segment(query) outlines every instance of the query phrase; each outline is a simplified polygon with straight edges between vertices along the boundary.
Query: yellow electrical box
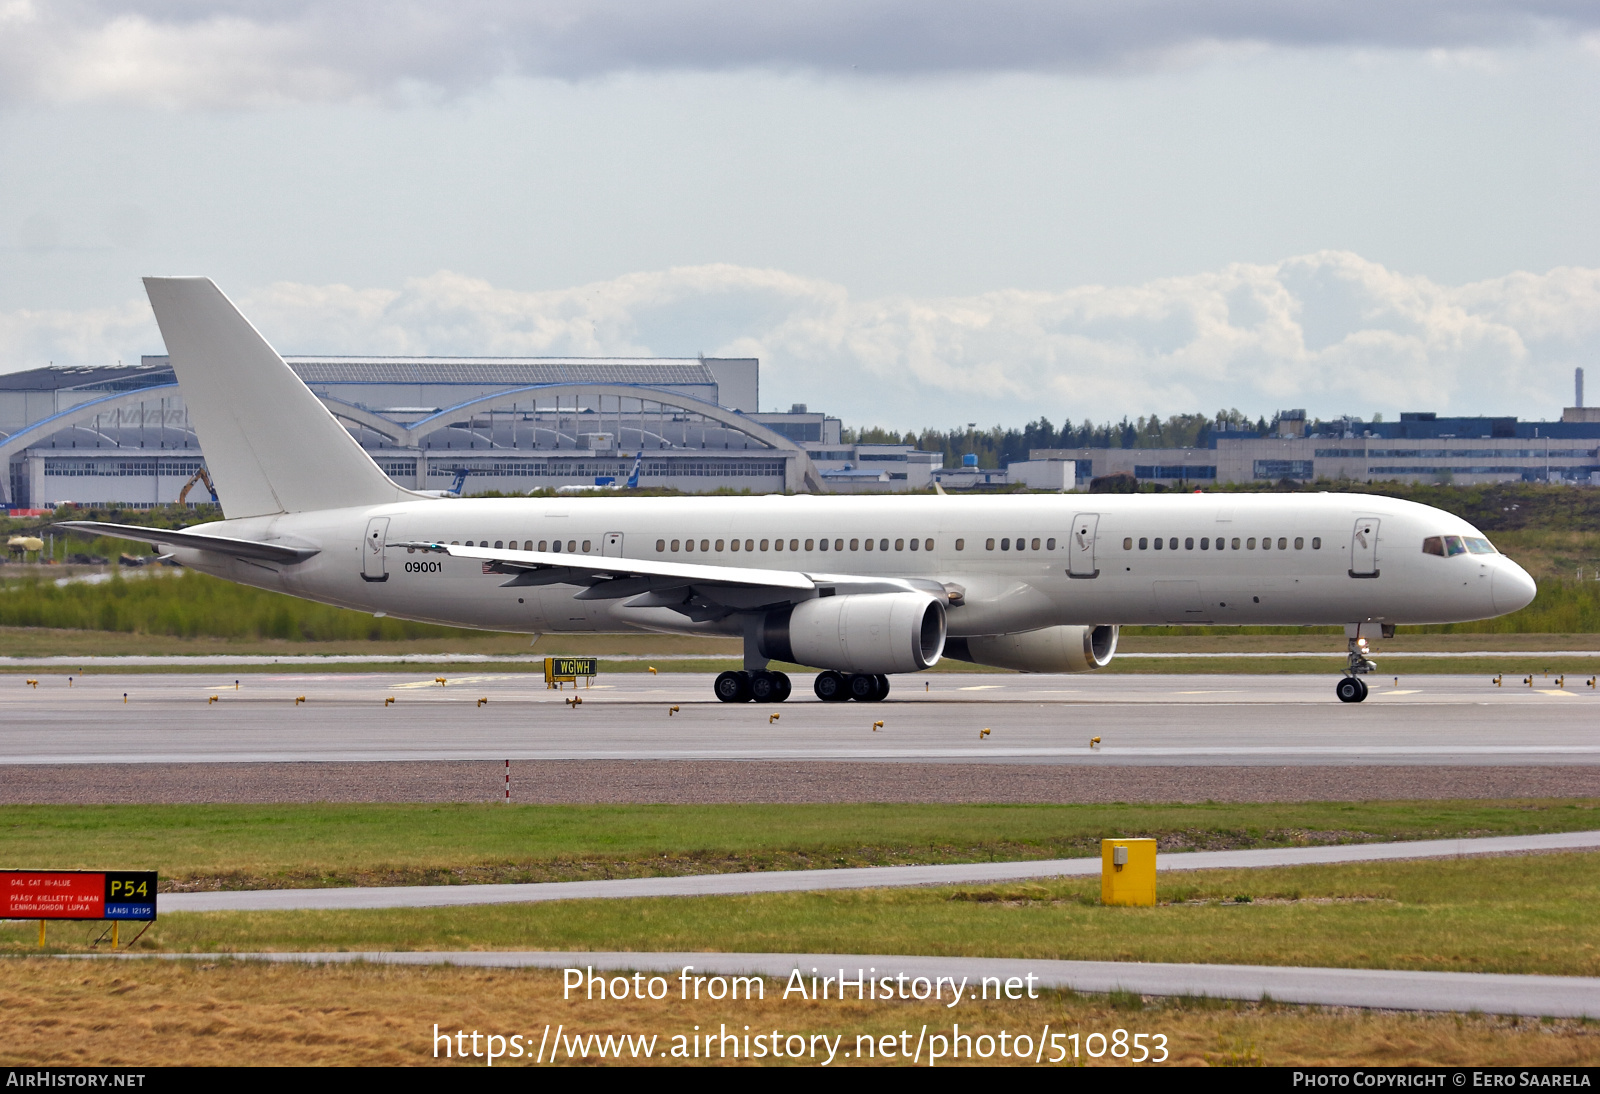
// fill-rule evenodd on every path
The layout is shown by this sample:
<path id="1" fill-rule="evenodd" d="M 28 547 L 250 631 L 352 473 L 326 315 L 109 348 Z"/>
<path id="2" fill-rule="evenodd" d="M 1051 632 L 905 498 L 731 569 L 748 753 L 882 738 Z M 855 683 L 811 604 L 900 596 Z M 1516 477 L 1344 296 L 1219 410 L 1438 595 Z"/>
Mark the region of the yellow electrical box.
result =
<path id="1" fill-rule="evenodd" d="M 1156 839 L 1137 838 L 1133 839 L 1102 839 L 1102 903 L 1108 905 L 1153 906 L 1156 902 Z"/>

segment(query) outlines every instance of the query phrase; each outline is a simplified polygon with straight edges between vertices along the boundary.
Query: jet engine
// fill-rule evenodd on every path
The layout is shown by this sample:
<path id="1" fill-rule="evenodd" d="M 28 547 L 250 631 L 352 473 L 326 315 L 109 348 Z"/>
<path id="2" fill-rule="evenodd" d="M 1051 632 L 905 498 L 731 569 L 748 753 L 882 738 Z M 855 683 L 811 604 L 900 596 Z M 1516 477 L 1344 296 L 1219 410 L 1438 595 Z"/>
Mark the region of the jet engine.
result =
<path id="1" fill-rule="evenodd" d="M 1111 625 L 1095 626 L 1058 626 L 1007 634 L 947 639 L 944 652 L 947 657 L 983 665 L 1029 672 L 1048 673 L 1082 672 L 1105 667 L 1113 659 L 1120 629 Z"/>
<path id="2" fill-rule="evenodd" d="M 912 672 L 931 667 L 939 661 L 945 647 L 946 625 L 944 601 L 925 592 L 896 592 L 819 597 L 767 615 L 763 622 L 759 646 L 768 658 L 855 674 L 886 674 Z"/>

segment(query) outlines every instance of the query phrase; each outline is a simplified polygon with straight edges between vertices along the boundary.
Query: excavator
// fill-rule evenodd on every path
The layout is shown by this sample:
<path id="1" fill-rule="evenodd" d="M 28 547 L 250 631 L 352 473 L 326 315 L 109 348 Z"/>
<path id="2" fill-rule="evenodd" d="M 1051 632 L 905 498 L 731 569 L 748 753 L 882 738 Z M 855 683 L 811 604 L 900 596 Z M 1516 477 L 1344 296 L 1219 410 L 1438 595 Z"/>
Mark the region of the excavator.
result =
<path id="1" fill-rule="evenodd" d="M 219 501 L 215 486 L 206 468 L 202 465 L 182 488 L 178 496 L 177 504 L 181 506 L 186 504 L 188 495 L 195 485 L 203 483 L 210 495 L 212 504 L 216 504 Z"/>

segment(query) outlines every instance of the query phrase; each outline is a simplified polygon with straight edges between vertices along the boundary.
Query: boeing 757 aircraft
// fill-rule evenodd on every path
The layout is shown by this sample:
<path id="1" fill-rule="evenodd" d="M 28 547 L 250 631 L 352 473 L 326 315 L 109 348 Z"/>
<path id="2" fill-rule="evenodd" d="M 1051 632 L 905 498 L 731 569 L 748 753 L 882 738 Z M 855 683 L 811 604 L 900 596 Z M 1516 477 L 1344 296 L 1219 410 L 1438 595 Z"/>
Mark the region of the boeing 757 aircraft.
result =
<path id="1" fill-rule="evenodd" d="M 226 518 L 174 532 L 79 520 L 60 527 L 157 544 L 196 571 L 355 610 L 463 627 L 526 633 L 658 632 L 741 636 L 745 669 L 719 675 L 713 688 L 721 701 L 782 702 L 791 684 L 770 660 L 818 668 L 813 691 L 824 701 L 882 701 L 892 675 L 928 669 L 944 657 L 1030 672 L 1077 672 L 1108 665 L 1124 624 L 1344 625 L 1349 663 L 1335 690 L 1344 703 L 1365 699 L 1369 641 L 1399 625 L 1467 621 L 1512 612 L 1530 603 L 1536 589 L 1529 575 L 1462 519 L 1425 505 L 1343 493 L 841 497 L 639 497 L 446 499 L 401 488 L 386 475 L 209 278 L 149 278 L 146 287 Z"/>

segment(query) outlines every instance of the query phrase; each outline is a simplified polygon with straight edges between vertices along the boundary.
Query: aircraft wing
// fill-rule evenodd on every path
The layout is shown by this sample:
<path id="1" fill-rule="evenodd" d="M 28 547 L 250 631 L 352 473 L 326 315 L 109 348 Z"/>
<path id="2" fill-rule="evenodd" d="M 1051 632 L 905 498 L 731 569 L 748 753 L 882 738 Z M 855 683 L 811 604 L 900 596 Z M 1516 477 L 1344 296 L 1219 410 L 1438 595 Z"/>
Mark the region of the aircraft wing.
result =
<path id="1" fill-rule="evenodd" d="M 560 584 L 588 586 L 573 596 L 580 600 L 631 598 L 629 607 L 668 607 L 697 619 L 719 618 L 732 611 L 747 610 L 834 593 L 891 592 L 920 589 L 944 596 L 945 588 L 936 582 L 860 576 L 804 573 L 799 571 L 689 563 L 675 561 L 513 550 L 428 542 L 389 543 L 388 547 L 400 547 L 482 561 L 485 572 L 511 575 L 505 586 Z"/>
<path id="2" fill-rule="evenodd" d="M 69 521 L 55 524 L 51 527 L 93 536 L 103 536 L 157 545 L 167 545 L 212 552 L 239 558 L 288 564 L 302 562 L 318 553 L 318 549 L 284 544 L 247 540 L 211 534 L 89 521 Z"/>

